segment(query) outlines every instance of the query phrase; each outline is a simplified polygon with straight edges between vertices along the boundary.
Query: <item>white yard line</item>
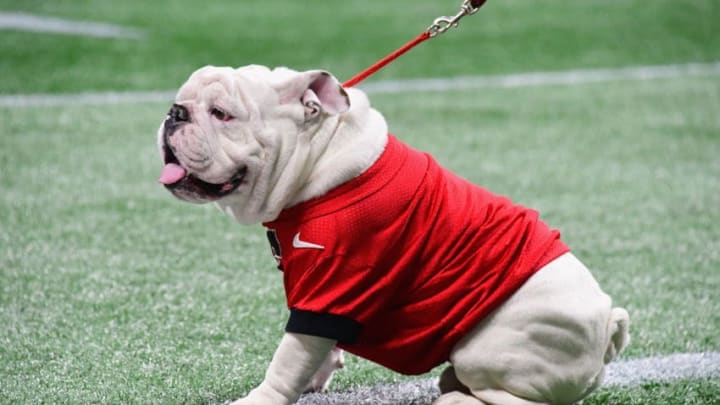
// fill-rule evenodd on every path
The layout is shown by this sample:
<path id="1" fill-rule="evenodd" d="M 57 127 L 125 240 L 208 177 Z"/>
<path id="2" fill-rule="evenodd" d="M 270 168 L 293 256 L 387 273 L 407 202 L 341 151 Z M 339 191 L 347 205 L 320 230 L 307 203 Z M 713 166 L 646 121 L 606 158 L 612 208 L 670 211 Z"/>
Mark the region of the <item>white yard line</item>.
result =
<path id="1" fill-rule="evenodd" d="M 139 91 L 137 92 L 88 92 L 67 94 L 28 94 L 6 95 L 0 96 L 0 107 L 36 107 L 70 105 L 88 105 L 121 104 L 155 102 L 170 102 L 174 99 L 176 91 Z"/>
<path id="2" fill-rule="evenodd" d="M 553 85 L 574 85 L 601 82 L 651 80 L 667 78 L 686 77 L 720 74 L 720 62 L 641 66 L 610 69 L 596 69 L 549 72 L 533 72 L 501 75 L 471 76 L 451 78 L 398 80 L 371 82 L 358 87 L 371 94 L 386 94 L 421 91 L 443 91 L 465 89 L 498 88 L 508 88 Z M 61 105 L 84 105 L 159 102 L 171 102 L 176 90 L 158 91 L 76 93 L 74 94 L 32 94 L 0 95 L 0 107 L 35 107 Z"/>
<path id="3" fill-rule="evenodd" d="M 640 66 L 610 69 L 594 69 L 548 72 L 533 72 L 502 75 L 480 76 L 472 76 L 438 79 L 415 79 L 369 83 L 361 87 L 368 93 L 400 93 L 414 91 L 443 91 L 465 89 L 498 88 L 509 88 L 554 85 L 573 85 L 599 82 L 652 80 L 656 79 L 720 74 L 720 61 L 709 63 L 696 63 L 669 65 Z"/>
<path id="4" fill-rule="evenodd" d="M 605 386 L 634 386 L 646 382 L 668 382 L 683 379 L 699 379 L 711 377 L 720 377 L 720 352 L 705 352 L 701 353 L 678 353 L 669 355 L 627 360 L 616 362 L 609 365 L 604 383 Z"/>
<path id="5" fill-rule="evenodd" d="M 648 382 L 669 382 L 684 379 L 720 378 L 720 352 L 705 352 L 703 353 L 684 353 L 638 359 L 634 359 L 612 362 L 608 367 L 603 387 L 634 386 Z M 305 395 L 298 401 L 298 405 L 335 405 L 366 404 L 388 405 L 405 404 L 429 404 L 439 395 L 436 378 L 431 378 L 391 385 L 383 385 L 359 388 L 352 391 Z"/>
<path id="6" fill-rule="evenodd" d="M 0 12 L 0 30 L 12 30 L 42 32 L 58 34 L 87 36 L 105 38 L 116 38 L 139 39 L 143 38 L 144 34 L 140 30 L 112 24 L 78 21 L 18 12 Z"/>

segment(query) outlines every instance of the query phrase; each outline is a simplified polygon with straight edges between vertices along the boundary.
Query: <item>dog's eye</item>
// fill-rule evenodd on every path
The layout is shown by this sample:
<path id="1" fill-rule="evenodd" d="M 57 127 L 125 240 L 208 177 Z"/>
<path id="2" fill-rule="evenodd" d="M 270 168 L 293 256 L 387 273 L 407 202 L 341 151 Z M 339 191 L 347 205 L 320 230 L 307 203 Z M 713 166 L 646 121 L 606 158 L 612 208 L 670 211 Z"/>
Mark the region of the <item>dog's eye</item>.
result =
<path id="1" fill-rule="evenodd" d="M 213 108 L 210 110 L 210 114 L 217 119 L 221 121 L 225 121 L 226 122 L 232 120 L 234 117 L 227 113 L 217 108 Z"/>

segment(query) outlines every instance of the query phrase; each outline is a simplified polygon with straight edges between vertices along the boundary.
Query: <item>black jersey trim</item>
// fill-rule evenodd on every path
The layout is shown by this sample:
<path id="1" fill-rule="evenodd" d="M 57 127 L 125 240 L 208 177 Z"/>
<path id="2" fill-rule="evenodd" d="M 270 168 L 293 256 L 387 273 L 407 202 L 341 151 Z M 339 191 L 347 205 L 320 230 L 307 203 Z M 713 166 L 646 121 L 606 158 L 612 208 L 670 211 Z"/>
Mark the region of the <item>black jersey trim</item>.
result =
<path id="1" fill-rule="evenodd" d="M 305 334 L 322 337 L 335 340 L 342 344 L 351 344 L 356 342 L 362 328 L 361 324 L 353 319 L 343 316 L 326 313 L 319 313 L 291 308 L 289 320 L 285 328 L 286 332 Z"/>

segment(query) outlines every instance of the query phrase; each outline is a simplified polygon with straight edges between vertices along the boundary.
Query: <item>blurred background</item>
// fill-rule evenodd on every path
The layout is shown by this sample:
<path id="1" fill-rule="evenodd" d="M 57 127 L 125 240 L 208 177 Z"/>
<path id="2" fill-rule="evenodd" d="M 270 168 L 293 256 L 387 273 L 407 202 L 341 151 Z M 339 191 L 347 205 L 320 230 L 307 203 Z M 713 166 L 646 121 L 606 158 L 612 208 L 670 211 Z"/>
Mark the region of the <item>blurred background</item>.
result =
<path id="1" fill-rule="evenodd" d="M 460 0 L 412 0 L 341 2 L 333 0 L 291 1 L 263 0 L 230 1 L 158 0 L 152 2 L 95 0 L 0 0 L 0 13 L 26 13 L 78 22 L 115 24 L 133 31 L 133 38 L 98 38 L 85 35 L 61 35 L 0 28 L 0 93 L 63 92 L 176 88 L 193 70 L 205 64 L 239 66 L 253 63 L 299 69 L 324 68 L 345 79 L 419 34 L 435 17 L 457 13 Z M 679 2 L 671 0 L 590 0 L 571 2 L 559 0 L 491 0 L 479 14 L 462 21 L 461 28 L 420 47 L 374 79 L 449 76 L 693 62 L 714 61 L 720 56 L 719 27 L 720 3 L 713 0 L 691 0 Z"/>

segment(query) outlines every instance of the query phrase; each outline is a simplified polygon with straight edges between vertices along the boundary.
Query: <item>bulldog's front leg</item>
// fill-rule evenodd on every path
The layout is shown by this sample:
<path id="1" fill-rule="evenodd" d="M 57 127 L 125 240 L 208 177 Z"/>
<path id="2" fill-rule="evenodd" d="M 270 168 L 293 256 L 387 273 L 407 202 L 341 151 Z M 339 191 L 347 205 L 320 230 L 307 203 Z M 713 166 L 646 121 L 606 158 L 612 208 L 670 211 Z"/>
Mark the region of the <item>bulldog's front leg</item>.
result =
<path id="1" fill-rule="evenodd" d="M 245 397 L 235 401 L 230 405 L 282 405 L 294 403 L 308 386 L 310 380 L 337 343 L 335 340 L 302 334 L 286 333 L 283 337 L 266 372 L 265 379 L 258 387 L 254 389 Z"/>
<path id="2" fill-rule="evenodd" d="M 330 352 L 325 359 L 318 370 L 314 374 L 304 392 L 325 392 L 329 387 L 334 371 L 344 367 L 344 357 L 343 350 L 335 347 Z"/>

